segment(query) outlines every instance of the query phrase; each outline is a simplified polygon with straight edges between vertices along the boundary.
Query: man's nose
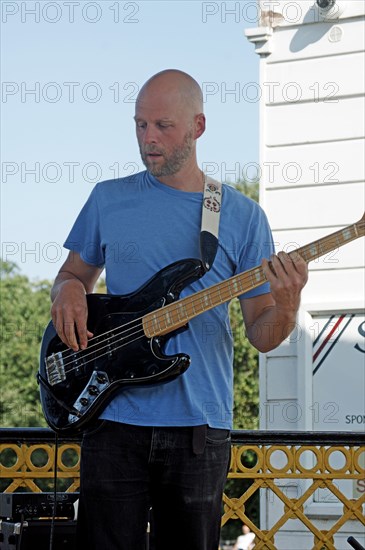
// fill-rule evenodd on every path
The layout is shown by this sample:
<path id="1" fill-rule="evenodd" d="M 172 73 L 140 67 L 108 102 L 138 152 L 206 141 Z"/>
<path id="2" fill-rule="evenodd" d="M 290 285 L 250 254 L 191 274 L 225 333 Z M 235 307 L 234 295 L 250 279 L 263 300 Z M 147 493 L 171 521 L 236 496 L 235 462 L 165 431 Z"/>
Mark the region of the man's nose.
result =
<path id="1" fill-rule="evenodd" d="M 157 143 L 157 129 L 152 125 L 148 124 L 145 129 L 143 136 L 143 140 L 145 144 Z"/>

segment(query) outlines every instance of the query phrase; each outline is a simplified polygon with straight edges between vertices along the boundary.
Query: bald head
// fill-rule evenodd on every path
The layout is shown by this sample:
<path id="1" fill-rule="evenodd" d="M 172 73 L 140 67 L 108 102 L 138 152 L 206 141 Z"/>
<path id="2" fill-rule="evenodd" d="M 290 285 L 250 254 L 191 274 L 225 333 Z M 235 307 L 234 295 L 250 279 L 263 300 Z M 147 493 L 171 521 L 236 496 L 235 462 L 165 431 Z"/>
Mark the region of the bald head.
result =
<path id="1" fill-rule="evenodd" d="M 136 106 L 140 103 L 146 101 L 148 97 L 159 96 L 161 99 L 166 98 L 172 99 L 180 104 L 179 106 L 186 110 L 189 115 L 193 117 L 198 114 L 203 113 L 203 96 L 202 91 L 198 83 L 188 74 L 182 71 L 174 69 L 167 69 L 152 76 L 142 87 L 137 97 Z"/>
<path id="2" fill-rule="evenodd" d="M 135 112 L 136 132 L 142 159 L 148 170 L 162 181 L 169 181 L 177 175 L 183 172 L 194 174 L 194 179 L 202 183 L 201 174 L 196 161 L 196 140 L 205 132 L 205 117 L 203 111 L 203 101 L 202 92 L 197 82 L 189 75 L 181 71 L 169 69 L 161 72 L 151 77 L 144 85 L 139 92 L 136 103 Z M 194 185 L 198 185 L 195 180 Z"/>

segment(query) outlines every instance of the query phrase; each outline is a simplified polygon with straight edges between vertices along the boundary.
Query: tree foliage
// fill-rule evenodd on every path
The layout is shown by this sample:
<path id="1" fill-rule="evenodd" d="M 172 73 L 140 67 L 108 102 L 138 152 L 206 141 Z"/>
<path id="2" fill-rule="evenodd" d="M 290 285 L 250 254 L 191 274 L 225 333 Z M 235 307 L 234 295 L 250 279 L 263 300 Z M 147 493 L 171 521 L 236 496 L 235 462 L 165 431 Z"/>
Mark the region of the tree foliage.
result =
<path id="1" fill-rule="evenodd" d="M 258 379 L 258 352 L 249 342 L 244 330 L 240 305 L 238 300 L 234 300 L 231 304 L 230 309 L 231 326 L 234 338 L 234 397 L 233 420 L 235 429 L 254 429 L 258 427 L 259 396 Z"/>
<path id="2" fill-rule="evenodd" d="M 38 369 L 39 349 L 43 331 L 49 319 L 50 300 L 49 295 L 51 285 L 49 281 L 32 282 L 25 276 L 21 274 L 15 264 L 1 261 L 0 304 L 1 323 L 0 344 L 1 344 L 0 367 L 1 392 L 0 397 L 0 422 L 2 426 L 38 426 L 45 425 L 39 402 L 39 393 L 36 375 Z"/>
<path id="3" fill-rule="evenodd" d="M 238 300 L 234 300 L 231 304 L 230 309 L 231 325 L 234 338 L 234 401 L 233 420 L 235 429 L 255 429 L 258 427 L 259 405 L 258 354 L 257 350 L 250 344 L 244 330 L 240 305 Z M 256 201 L 258 200 L 259 184 L 256 182 L 251 184 L 245 181 L 240 181 L 235 187 L 245 195 Z"/>
<path id="4" fill-rule="evenodd" d="M 244 329 L 240 305 L 238 300 L 233 300 L 230 306 L 231 327 L 234 341 L 234 396 L 233 423 L 234 429 L 257 429 L 259 422 L 259 385 L 258 362 L 258 352 L 249 342 Z M 225 493 L 231 498 L 238 498 L 252 485 L 252 480 L 244 479 L 228 479 L 225 488 Z M 245 513 L 255 524 L 259 526 L 259 495 L 257 491 L 245 504 Z M 222 528 L 221 539 L 234 541 L 241 532 L 242 523 L 238 521 L 230 521 Z M 237 189 L 250 198 L 257 201 L 259 188 L 258 183 L 250 184 L 242 180 L 236 185 Z M 256 457 L 251 451 L 247 451 L 241 458 L 242 462 L 249 468 L 253 467 L 256 461 Z"/>

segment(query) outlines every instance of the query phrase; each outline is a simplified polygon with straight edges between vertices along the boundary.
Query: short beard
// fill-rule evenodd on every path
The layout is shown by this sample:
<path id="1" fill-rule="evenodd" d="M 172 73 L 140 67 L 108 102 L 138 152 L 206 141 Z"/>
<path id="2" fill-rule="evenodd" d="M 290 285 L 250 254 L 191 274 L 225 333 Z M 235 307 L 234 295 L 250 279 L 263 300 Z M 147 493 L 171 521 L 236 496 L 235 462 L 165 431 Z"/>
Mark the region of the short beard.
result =
<path id="1" fill-rule="evenodd" d="M 174 148 L 168 157 L 165 152 L 158 149 L 154 149 L 148 150 L 148 153 L 155 152 L 161 153 L 165 161 L 161 166 L 154 166 L 153 162 L 147 159 L 147 153 L 140 148 L 140 152 L 142 160 L 148 171 L 155 177 L 161 177 L 174 175 L 179 172 L 186 162 L 191 157 L 194 147 L 193 132 L 191 129 L 185 136 L 182 145 Z"/>

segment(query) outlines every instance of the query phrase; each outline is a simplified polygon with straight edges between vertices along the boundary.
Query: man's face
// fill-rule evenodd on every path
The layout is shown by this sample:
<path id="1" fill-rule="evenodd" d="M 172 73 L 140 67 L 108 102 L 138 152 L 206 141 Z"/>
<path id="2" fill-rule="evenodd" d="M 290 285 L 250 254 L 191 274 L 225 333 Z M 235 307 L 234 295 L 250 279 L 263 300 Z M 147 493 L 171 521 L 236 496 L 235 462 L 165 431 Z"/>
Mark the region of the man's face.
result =
<path id="1" fill-rule="evenodd" d="M 193 125 L 193 117 L 180 98 L 172 93 L 160 93 L 156 86 L 150 90 L 146 90 L 136 105 L 136 132 L 142 160 L 148 171 L 156 177 L 170 176 L 175 174 L 192 159 L 195 148 L 195 143 Z"/>

